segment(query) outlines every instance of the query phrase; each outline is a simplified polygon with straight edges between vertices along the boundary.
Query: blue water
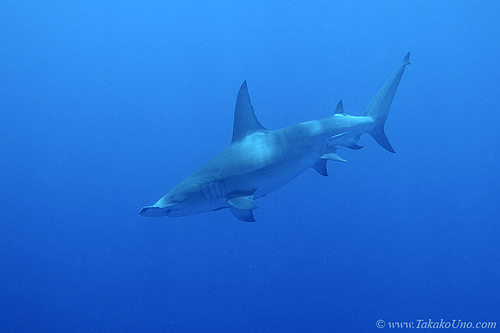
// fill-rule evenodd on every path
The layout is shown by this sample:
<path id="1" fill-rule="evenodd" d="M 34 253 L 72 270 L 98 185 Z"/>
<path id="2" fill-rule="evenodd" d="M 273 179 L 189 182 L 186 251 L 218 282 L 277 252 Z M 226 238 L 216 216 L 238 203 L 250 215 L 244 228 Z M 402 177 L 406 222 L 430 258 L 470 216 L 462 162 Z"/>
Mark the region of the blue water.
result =
<path id="1" fill-rule="evenodd" d="M 338 332 L 389 331 L 389 322 L 427 320 L 437 321 L 496 322 L 500 328 L 499 119 L 500 4 L 496 1 L 254 1 L 184 2 L 144 1 L 4 1 L 0 12 L 0 331 L 65 332 L 75 331 Z M 310 170 L 282 188 L 257 201 L 256 223 L 242 223 L 227 210 L 180 218 L 147 219 L 136 214 L 142 206 L 149 205 L 229 144 L 232 132 L 232 115 L 239 85 L 246 79 L 257 116 L 265 127 L 274 129 L 330 115 L 341 98 L 347 114 L 360 115 L 409 50 L 413 53 L 389 114 L 385 132 L 398 154 L 387 153 L 368 135 L 361 137 L 362 151 L 338 150 L 348 163 L 328 162 L 328 179 Z M 384 320 L 387 325 L 378 331 L 375 321 Z"/>

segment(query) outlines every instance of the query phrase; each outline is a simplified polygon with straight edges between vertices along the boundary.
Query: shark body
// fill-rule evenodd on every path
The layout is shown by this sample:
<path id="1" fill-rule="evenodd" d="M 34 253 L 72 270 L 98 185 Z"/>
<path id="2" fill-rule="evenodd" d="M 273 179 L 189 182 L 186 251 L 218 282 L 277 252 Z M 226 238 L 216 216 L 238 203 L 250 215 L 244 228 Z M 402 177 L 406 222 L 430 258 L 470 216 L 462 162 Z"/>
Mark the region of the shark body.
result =
<path id="1" fill-rule="evenodd" d="M 146 217 L 185 216 L 228 208 L 238 219 L 248 222 L 255 221 L 252 210 L 258 208 L 254 201 L 283 186 L 311 167 L 324 176 L 328 176 L 326 166 L 327 160 L 346 162 L 336 154 L 339 147 L 347 147 L 353 149 L 361 149 L 357 142 L 362 134 L 369 133 L 384 148 L 390 152 L 394 151 L 385 134 L 384 127 L 391 104 L 404 71 L 409 62 L 409 52 L 399 66 L 370 103 L 362 116 L 351 116 L 344 113 L 342 101 L 339 102 L 333 115 L 323 119 L 309 121 L 271 131 L 263 127 L 256 118 L 249 96 L 246 81 L 241 85 L 236 102 L 232 141 L 226 149 L 181 182 L 153 205 L 144 207 L 138 213 Z"/>

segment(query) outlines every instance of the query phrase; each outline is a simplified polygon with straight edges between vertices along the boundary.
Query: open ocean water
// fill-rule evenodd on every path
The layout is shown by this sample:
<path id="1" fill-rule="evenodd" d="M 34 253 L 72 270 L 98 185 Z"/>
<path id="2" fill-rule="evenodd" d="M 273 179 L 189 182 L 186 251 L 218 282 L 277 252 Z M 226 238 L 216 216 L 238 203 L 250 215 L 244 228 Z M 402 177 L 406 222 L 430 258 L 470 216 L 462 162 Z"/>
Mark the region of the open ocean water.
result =
<path id="1" fill-rule="evenodd" d="M 496 1 L 129 1 L 2 1 L 0 17 L 0 332 L 386 332 L 400 326 L 468 325 L 500 328 L 500 157 L 500 69 L 500 3 Z M 239 85 L 246 79 L 257 117 L 266 128 L 274 129 L 331 115 L 338 100 L 343 99 L 346 114 L 360 115 L 409 50 L 413 52 L 393 103 L 385 129 L 397 155 L 386 152 L 367 134 L 360 140 L 363 150 L 339 149 L 339 155 L 349 163 L 328 162 L 329 178 L 321 177 L 312 168 L 282 188 L 257 201 L 256 223 L 242 223 L 226 209 L 187 217 L 148 219 L 137 214 L 141 207 L 152 204 L 183 179 L 225 148 L 231 141 L 234 105 Z"/>

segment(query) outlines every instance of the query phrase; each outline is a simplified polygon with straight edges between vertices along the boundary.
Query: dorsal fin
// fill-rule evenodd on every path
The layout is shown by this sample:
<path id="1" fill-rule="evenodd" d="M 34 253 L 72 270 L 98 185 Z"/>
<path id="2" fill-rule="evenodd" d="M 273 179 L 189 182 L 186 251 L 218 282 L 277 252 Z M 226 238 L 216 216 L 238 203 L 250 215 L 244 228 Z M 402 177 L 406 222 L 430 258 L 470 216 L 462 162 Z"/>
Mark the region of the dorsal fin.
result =
<path id="1" fill-rule="evenodd" d="M 343 105 L 342 100 L 340 100 L 337 105 L 335 110 L 334 114 L 344 114 Z"/>
<path id="2" fill-rule="evenodd" d="M 246 81 L 244 81 L 239 90 L 237 97 L 234 118 L 232 142 L 238 141 L 244 138 L 248 135 L 261 130 L 267 130 L 260 124 L 255 115 L 253 108 L 251 104 Z"/>

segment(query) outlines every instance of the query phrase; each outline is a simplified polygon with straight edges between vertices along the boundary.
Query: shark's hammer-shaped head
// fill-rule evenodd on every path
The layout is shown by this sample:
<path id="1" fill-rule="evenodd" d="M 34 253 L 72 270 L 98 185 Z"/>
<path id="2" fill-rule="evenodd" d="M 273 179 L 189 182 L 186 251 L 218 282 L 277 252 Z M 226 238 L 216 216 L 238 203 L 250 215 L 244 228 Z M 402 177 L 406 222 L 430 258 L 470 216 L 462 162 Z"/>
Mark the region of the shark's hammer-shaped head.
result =
<path id="1" fill-rule="evenodd" d="M 158 202 L 151 206 L 146 206 L 142 208 L 139 212 L 140 215 L 147 217 L 153 217 L 174 216 L 178 215 L 172 215 L 172 213 L 178 210 L 183 205 L 180 203 L 172 203 L 168 202 L 167 195 L 163 196 Z"/>
<path id="2" fill-rule="evenodd" d="M 172 217 L 181 216 L 185 216 L 203 212 L 211 209 L 206 209 L 207 201 L 203 194 L 203 192 L 190 186 L 176 186 L 153 205 L 144 207 L 139 212 L 142 216 L 151 217 L 157 217 L 168 216 Z"/>

